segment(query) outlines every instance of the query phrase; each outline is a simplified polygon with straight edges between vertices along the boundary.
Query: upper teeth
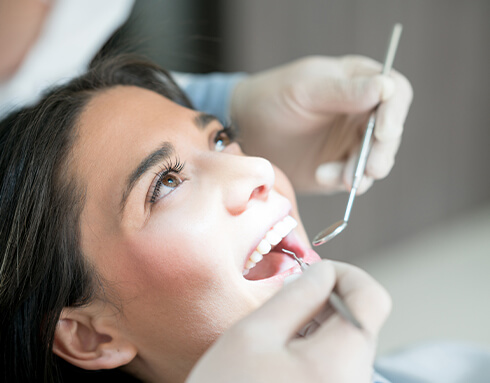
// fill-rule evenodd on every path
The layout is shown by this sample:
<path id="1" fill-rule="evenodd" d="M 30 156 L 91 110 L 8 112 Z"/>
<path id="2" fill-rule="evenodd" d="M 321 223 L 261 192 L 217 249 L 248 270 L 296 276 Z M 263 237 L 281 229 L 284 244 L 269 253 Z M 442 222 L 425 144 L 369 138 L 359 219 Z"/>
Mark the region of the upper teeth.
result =
<path id="1" fill-rule="evenodd" d="M 286 216 L 283 220 L 279 221 L 276 225 L 267 232 L 264 237 L 260 242 L 257 247 L 250 256 L 246 263 L 244 268 L 243 275 L 247 275 L 250 270 L 251 269 L 256 266 L 256 264 L 262 260 L 264 255 L 268 254 L 271 251 L 272 247 L 276 245 L 285 237 L 297 226 L 297 222 L 294 218 L 290 216 Z"/>

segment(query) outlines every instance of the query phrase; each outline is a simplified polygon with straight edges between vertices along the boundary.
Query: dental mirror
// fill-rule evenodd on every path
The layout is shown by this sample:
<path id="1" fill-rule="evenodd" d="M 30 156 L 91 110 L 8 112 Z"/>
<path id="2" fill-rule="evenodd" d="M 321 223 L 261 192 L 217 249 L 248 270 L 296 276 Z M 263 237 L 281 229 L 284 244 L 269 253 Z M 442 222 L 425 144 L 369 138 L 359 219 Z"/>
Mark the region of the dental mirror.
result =
<path id="1" fill-rule="evenodd" d="M 343 220 L 339 220 L 330 226 L 325 229 L 321 232 L 317 234 L 313 241 L 313 246 L 318 246 L 332 239 L 343 231 L 347 226 L 348 222 L 347 222 Z"/>
<path id="2" fill-rule="evenodd" d="M 372 145 L 372 137 L 375 126 L 377 105 L 369 119 L 363 139 L 359 156 L 354 175 L 352 186 L 343 220 L 338 221 L 315 236 L 313 243 L 314 246 L 318 246 L 332 239 L 342 232 L 347 226 L 354 200 L 365 170 L 367 161 Z M 397 22 L 393 28 L 386 55 L 382 73 L 384 75 L 388 74 L 392 67 L 399 40 L 402 30 L 402 25 Z"/>

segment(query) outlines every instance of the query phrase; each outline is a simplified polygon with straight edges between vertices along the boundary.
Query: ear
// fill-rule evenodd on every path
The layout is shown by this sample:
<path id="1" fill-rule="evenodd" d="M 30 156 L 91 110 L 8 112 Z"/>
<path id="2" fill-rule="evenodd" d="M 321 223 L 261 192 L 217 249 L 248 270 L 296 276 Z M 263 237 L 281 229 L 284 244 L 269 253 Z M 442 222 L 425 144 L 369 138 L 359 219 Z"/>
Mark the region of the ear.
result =
<path id="1" fill-rule="evenodd" d="M 88 370 L 113 369 L 127 364 L 133 360 L 137 353 L 136 347 L 124 337 L 122 330 L 116 325 L 122 321 L 115 312 L 105 305 L 102 309 L 100 304 L 95 303 L 79 308 L 65 308 L 62 312 L 56 328 L 53 349 L 54 353 L 68 362 L 80 368 Z"/>

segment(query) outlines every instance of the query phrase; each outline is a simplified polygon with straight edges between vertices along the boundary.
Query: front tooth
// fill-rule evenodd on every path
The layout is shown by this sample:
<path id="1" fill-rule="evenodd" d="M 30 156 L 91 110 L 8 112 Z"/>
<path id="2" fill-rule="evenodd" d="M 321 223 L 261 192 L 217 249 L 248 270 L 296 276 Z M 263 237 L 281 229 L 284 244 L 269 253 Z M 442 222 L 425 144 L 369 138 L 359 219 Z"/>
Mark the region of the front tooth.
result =
<path id="1" fill-rule="evenodd" d="M 265 239 L 273 246 L 277 245 L 282 239 L 282 238 L 279 234 L 272 230 L 267 233 Z"/>
<path id="2" fill-rule="evenodd" d="M 292 217 L 291 216 L 287 216 L 283 221 L 287 225 L 290 230 L 294 229 L 298 224 L 296 220 Z"/>
<path id="3" fill-rule="evenodd" d="M 285 222 L 281 221 L 274 226 L 274 231 L 284 238 L 290 231 L 290 229 L 288 225 Z"/>
<path id="4" fill-rule="evenodd" d="M 257 251 L 261 254 L 264 255 L 270 252 L 271 248 L 272 248 L 270 243 L 267 240 L 263 239 L 259 244 L 257 247 Z"/>
<path id="5" fill-rule="evenodd" d="M 263 258 L 262 253 L 261 255 L 258 251 L 254 251 L 250 257 L 249 256 L 249 260 L 250 260 L 256 263 L 260 262 Z"/>
<path id="6" fill-rule="evenodd" d="M 249 270 L 256 266 L 256 263 L 253 261 L 249 259 L 249 261 L 248 259 L 245 265 L 245 269 L 249 269 Z"/>

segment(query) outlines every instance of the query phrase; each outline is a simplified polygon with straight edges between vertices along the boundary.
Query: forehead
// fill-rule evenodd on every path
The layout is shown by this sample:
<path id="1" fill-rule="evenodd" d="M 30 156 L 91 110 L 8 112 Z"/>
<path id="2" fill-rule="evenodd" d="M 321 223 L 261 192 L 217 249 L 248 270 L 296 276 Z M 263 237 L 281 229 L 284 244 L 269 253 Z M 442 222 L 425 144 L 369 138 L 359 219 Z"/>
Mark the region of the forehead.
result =
<path id="1" fill-rule="evenodd" d="M 124 164 L 129 165 L 134 163 L 153 150 L 165 140 L 171 141 L 179 136 L 189 134 L 189 123 L 197 112 L 181 106 L 156 93 L 149 90 L 130 86 L 119 86 L 104 91 L 95 95 L 86 106 L 79 119 L 77 139 L 74 148 L 74 156 L 77 175 L 86 175 L 86 169 L 98 169 L 100 175 L 111 176 L 106 171 L 117 172 L 118 168 L 124 168 Z"/>
<path id="2" fill-rule="evenodd" d="M 110 135 L 113 139 L 119 137 L 126 138 L 131 135 L 135 138 L 143 131 L 149 133 L 154 129 L 161 130 L 179 126 L 187 119 L 192 118 L 195 112 L 179 105 L 157 93 L 146 89 L 132 86 L 117 86 L 98 93 L 91 99 L 81 114 L 79 121 L 79 130 L 78 143 L 82 144 L 87 141 L 93 143 L 102 141 Z"/>
<path id="3" fill-rule="evenodd" d="M 118 211 L 117 199 L 113 195 L 121 192 L 129 174 L 140 161 L 164 142 L 181 142 L 185 139 L 190 143 L 189 137 L 198 132 L 192 122 L 196 112 L 175 103 L 159 94 L 146 89 L 129 86 L 118 86 L 96 94 L 90 101 L 81 114 L 78 122 L 77 137 L 73 150 L 73 169 L 76 177 L 85 185 L 88 205 L 91 201 L 100 208 Z"/>

